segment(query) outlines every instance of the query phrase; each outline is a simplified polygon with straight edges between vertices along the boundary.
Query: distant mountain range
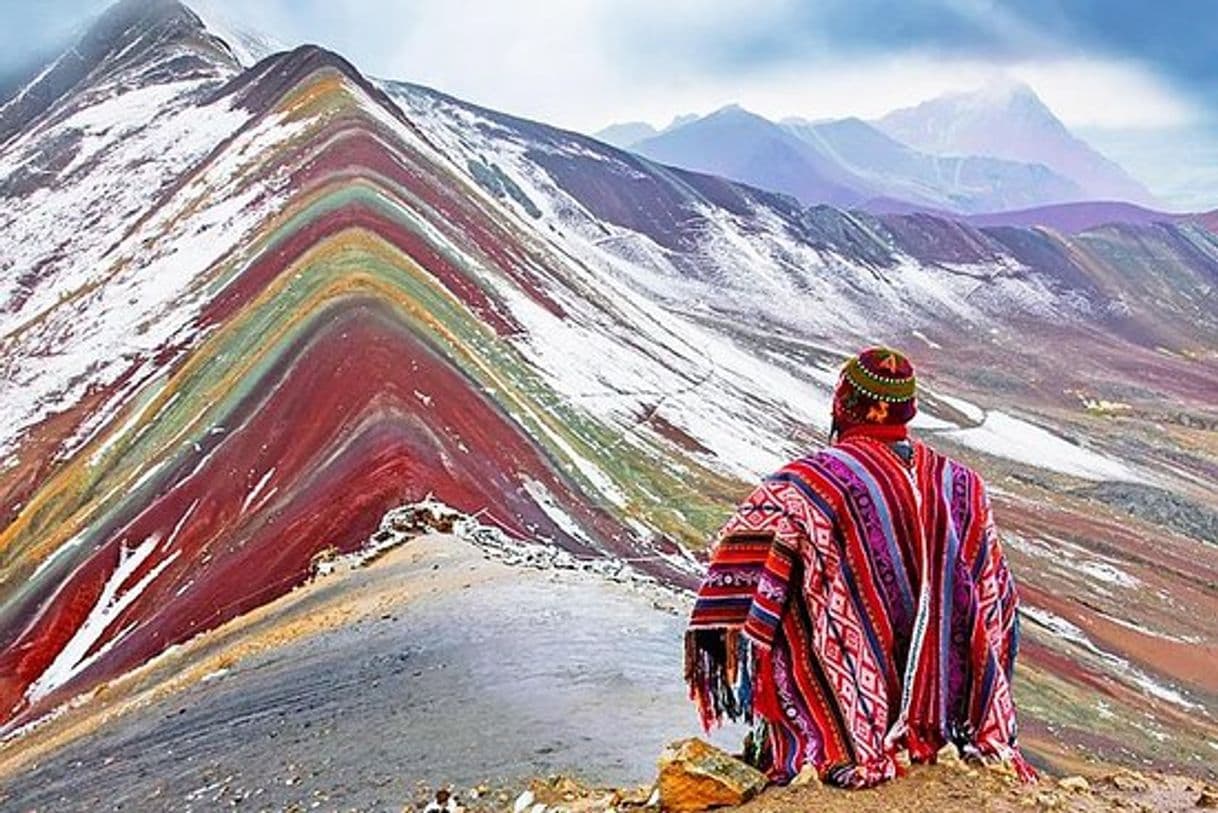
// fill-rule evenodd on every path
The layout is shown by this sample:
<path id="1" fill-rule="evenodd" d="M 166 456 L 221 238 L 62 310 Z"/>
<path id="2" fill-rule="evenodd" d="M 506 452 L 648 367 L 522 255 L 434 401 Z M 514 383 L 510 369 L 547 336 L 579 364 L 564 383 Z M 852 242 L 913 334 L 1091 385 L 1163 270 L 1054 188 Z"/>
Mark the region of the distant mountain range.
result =
<path id="1" fill-rule="evenodd" d="M 734 105 L 635 143 L 631 149 L 647 158 L 677 167 L 713 174 L 752 185 L 762 189 L 789 194 L 805 204 L 825 203 L 837 206 L 856 206 L 877 195 L 849 170 L 788 129 Z"/>
<path id="2" fill-rule="evenodd" d="M 885 198 L 960 212 L 982 212 L 1012 209 L 1046 202 L 1076 199 L 1086 195 L 1076 183 L 1040 164 L 1015 162 L 981 155 L 945 156 L 918 151 L 889 136 L 870 124 L 856 118 L 817 123 L 792 120 L 783 123 L 786 128 L 846 169 L 877 193 L 869 203 L 880 209 Z"/>
<path id="3" fill-rule="evenodd" d="M 615 125 L 595 135 L 604 141 L 671 165 L 722 175 L 734 180 L 794 196 L 803 203 L 866 208 L 873 211 L 929 210 L 957 214 L 991 213 L 1079 201 L 1121 201 L 1153 206 L 1153 196 L 1119 167 L 1072 134 L 1026 85 L 998 84 L 971 93 L 946 96 L 889 115 L 872 124 L 856 118 L 815 122 L 793 118 L 777 123 L 733 105 L 703 117 L 682 117 L 660 132 L 642 122 Z"/>
<path id="4" fill-rule="evenodd" d="M 668 126 L 662 129 L 658 129 L 645 122 L 634 122 L 612 125 L 598 132 L 596 138 L 605 143 L 624 149 L 628 149 L 635 144 L 645 140 L 675 129 L 691 122 L 696 121 L 699 117 L 693 114 L 677 115 Z"/>
<path id="5" fill-rule="evenodd" d="M 1076 202 L 967 216 L 965 220 L 975 226 L 1047 226 L 1067 234 L 1076 234 L 1108 224 L 1146 225 L 1185 220 L 1200 221 L 1200 216 L 1177 215 L 1120 202 Z"/>

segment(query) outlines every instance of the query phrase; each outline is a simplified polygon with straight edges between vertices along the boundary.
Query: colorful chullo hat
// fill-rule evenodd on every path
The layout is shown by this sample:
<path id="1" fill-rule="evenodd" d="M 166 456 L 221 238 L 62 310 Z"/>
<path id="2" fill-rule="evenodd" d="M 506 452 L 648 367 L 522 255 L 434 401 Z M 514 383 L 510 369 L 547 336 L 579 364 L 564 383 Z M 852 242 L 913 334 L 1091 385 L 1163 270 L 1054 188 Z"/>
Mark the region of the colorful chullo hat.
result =
<path id="1" fill-rule="evenodd" d="M 834 395 L 833 416 L 841 426 L 872 424 L 893 426 L 907 424 L 917 413 L 916 392 L 916 379 L 913 367 L 907 357 L 898 351 L 882 347 L 873 347 L 846 361 Z"/>

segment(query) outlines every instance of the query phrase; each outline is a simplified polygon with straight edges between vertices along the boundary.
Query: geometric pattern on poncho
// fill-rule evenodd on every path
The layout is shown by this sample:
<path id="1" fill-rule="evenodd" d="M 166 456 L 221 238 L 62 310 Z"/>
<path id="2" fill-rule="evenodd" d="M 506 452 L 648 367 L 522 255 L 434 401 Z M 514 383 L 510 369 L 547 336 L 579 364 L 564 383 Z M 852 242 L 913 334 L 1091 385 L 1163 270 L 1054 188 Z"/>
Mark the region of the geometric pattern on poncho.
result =
<path id="1" fill-rule="evenodd" d="M 908 464 L 882 441 L 855 436 L 815 455 L 793 462 L 765 480 L 740 506 L 721 531 L 691 617 L 686 654 L 686 677 L 707 728 L 724 718 L 760 721 L 764 729 L 763 766 L 775 781 L 787 781 L 806 765 L 813 765 L 826 781 L 853 787 L 870 786 L 897 774 L 896 750 L 907 747 L 914 761 L 927 761 L 948 741 L 981 756 L 1010 760 L 1024 777 L 1033 775 L 1019 751 L 1010 682 L 1018 645 L 1017 592 L 1001 549 L 983 483 L 974 472 L 916 441 Z"/>

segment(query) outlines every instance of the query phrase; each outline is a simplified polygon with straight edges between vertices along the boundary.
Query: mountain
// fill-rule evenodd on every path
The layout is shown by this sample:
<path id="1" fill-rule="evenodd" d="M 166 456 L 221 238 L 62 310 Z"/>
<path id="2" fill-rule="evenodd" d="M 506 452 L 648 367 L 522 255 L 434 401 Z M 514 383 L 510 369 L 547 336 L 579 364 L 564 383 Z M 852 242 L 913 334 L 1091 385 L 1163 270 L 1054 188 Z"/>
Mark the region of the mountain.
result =
<path id="1" fill-rule="evenodd" d="M 1026 84 L 1005 81 L 994 83 L 975 92 L 950 94 L 890 113 L 876 122 L 876 126 L 893 138 L 924 152 L 939 155 L 982 155 L 1042 165 L 1079 185 L 1088 199 L 1123 201 L 1152 206 L 1156 203 L 1148 190 L 1117 165 L 1074 136 Z"/>
<path id="2" fill-rule="evenodd" d="M 777 124 L 733 105 L 704 118 L 624 146 L 662 163 L 716 174 L 765 189 L 789 194 L 806 204 L 827 203 L 842 206 L 861 206 L 874 211 L 932 211 L 973 213 L 1022 208 L 1084 197 L 1079 186 L 1039 164 L 1028 164 L 992 158 L 937 156 L 917 151 L 857 118 L 820 122 L 791 119 Z"/>
<path id="3" fill-rule="evenodd" d="M 627 149 L 639 142 L 657 135 L 660 131 L 651 125 L 644 122 L 630 122 L 626 123 L 614 124 L 595 133 L 593 137 L 603 142 L 623 149 Z"/>
<path id="4" fill-rule="evenodd" d="M 693 114 L 677 115 L 664 129 L 657 129 L 646 122 L 633 122 L 614 124 L 594 133 L 593 138 L 621 149 L 629 149 L 638 143 L 645 140 L 676 129 L 698 119 L 697 115 Z"/>
<path id="5" fill-rule="evenodd" d="M 714 174 L 772 191 L 791 195 L 805 204 L 826 203 L 847 206 L 857 205 L 875 194 L 865 182 L 826 157 L 799 138 L 773 122 L 733 105 L 669 131 L 633 144 L 630 149 L 655 161 L 692 170 Z"/>
<path id="6" fill-rule="evenodd" d="M 225 42 L 209 32 L 191 10 L 171 0 L 122 0 L 107 11 L 75 45 L 20 84 L 21 88 L 3 101 L 0 111 L 0 143 L 5 142 L 39 116 L 74 94 L 79 98 L 90 88 L 114 86 L 117 82 L 107 84 L 107 79 L 119 79 L 128 84 L 152 84 L 161 79 L 181 80 L 209 75 L 236 64 L 231 50 Z"/>
<path id="7" fill-rule="evenodd" d="M 918 151 L 891 138 L 875 127 L 856 118 L 816 123 L 793 120 L 784 121 L 786 128 L 887 198 L 926 208 L 969 213 L 1013 209 L 1059 201 L 1074 200 L 1083 197 L 1083 191 L 1075 183 L 1054 173 L 1042 164 L 1021 163 L 980 156 L 938 156 Z"/>
<path id="8" fill-rule="evenodd" d="M 540 549 L 620 578 L 685 589 L 698 579 L 704 542 L 753 479 L 826 439 L 829 398 L 844 354 L 872 341 L 913 348 L 923 382 L 918 432 L 984 471 L 1027 606 L 1019 687 L 1026 742 L 1044 762 L 1074 765 L 1082 756 L 1196 766 L 1218 741 L 1215 637 L 1218 456 L 1209 437 L 1218 423 L 1217 236 L 1192 222 L 1105 226 L 1074 235 L 1015 226 L 981 227 L 940 215 L 850 212 L 661 163 L 571 132 L 484 108 L 414 84 L 371 80 L 340 55 L 308 45 L 247 66 L 201 16 L 172 3 L 127 0 L 87 34 L 94 68 L 49 86 L 37 77 L 14 95 L 44 100 L 17 118 L 0 156 L 0 753 L 18 753 L 30 731 L 71 738 L 78 707 L 107 702 L 109 687 L 137 675 L 141 692 L 171 692 L 141 670 L 209 631 L 241 639 L 242 618 L 311 580 L 325 563 L 378 556 L 393 509 L 431 499 L 477 520 L 503 549 L 525 561 Z M 809 147 L 785 129 L 724 110 L 744 146 L 751 132 L 807 167 Z M 174 676 L 204 675 L 188 660 Z M 454 572 L 433 589 L 460 589 Z M 385 732 L 409 737 L 385 714 Z"/>
<path id="9" fill-rule="evenodd" d="M 1078 202 L 1016 210 L 1008 210 L 967 216 L 968 223 L 979 226 L 1045 226 L 1069 233 L 1076 234 L 1111 224 L 1147 225 L 1180 221 L 1188 217 L 1149 209 L 1132 204 L 1116 202 Z"/>

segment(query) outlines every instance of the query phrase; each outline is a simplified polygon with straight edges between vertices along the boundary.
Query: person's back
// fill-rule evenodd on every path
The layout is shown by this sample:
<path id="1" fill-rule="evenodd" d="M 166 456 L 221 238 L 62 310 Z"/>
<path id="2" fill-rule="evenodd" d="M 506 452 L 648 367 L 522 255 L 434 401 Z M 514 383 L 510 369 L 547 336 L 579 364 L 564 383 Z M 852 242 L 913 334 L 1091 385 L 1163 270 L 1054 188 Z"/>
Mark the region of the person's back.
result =
<path id="1" fill-rule="evenodd" d="M 912 367 L 895 351 L 873 348 L 848 362 L 835 396 L 833 446 L 787 465 L 767 479 L 741 506 L 721 532 L 692 617 L 687 642 L 687 679 L 707 725 L 722 717 L 757 719 L 763 729 L 752 758 L 777 781 L 786 781 L 810 764 L 829 782 L 856 787 L 874 784 L 897 774 L 896 752 L 904 746 L 916 762 L 931 759 L 949 741 L 979 755 L 1010 760 L 1025 777 L 1031 775 L 1018 750 L 1010 681 L 1017 642 L 1017 597 L 997 540 L 982 480 L 975 472 L 908 437 L 905 427 L 916 410 Z"/>

